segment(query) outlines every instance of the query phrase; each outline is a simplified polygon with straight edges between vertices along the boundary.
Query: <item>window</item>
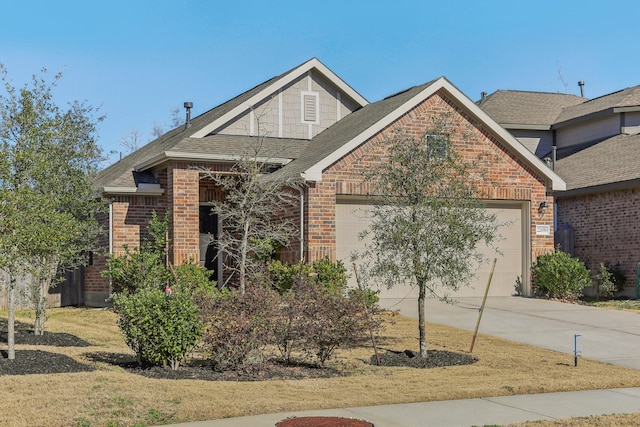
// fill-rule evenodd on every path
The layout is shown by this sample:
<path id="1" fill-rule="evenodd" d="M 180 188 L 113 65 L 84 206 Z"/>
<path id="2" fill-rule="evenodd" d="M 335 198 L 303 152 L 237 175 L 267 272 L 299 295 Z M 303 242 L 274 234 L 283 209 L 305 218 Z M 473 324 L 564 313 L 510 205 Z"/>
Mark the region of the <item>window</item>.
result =
<path id="1" fill-rule="evenodd" d="M 425 134 L 425 146 L 428 154 L 430 158 L 438 160 L 446 159 L 447 155 L 448 141 L 448 136 L 443 134 Z"/>
<path id="2" fill-rule="evenodd" d="M 303 91 L 301 95 L 302 123 L 318 123 L 319 97 L 318 92 L 311 92 Z"/>

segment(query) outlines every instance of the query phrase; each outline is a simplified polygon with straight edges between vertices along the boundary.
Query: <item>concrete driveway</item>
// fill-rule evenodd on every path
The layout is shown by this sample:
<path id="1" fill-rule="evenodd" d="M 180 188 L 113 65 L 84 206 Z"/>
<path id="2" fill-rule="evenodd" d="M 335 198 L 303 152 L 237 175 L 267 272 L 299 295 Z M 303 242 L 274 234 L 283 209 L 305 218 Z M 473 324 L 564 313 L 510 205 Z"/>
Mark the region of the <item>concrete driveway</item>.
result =
<path id="1" fill-rule="evenodd" d="M 573 363 L 574 335 L 579 334 L 577 339 L 579 356 L 640 370 L 640 313 L 619 311 L 537 299 L 515 297 L 488 297 L 478 332 L 569 354 L 568 363 Z M 474 331 L 482 301 L 482 297 L 458 298 L 456 305 L 446 304 L 430 298 L 426 304 L 426 321 Z M 404 315 L 417 318 L 417 299 L 409 298 L 402 300 L 385 299 L 381 302 L 385 307 L 398 310 Z M 476 346 L 481 345 L 481 338 L 476 341 Z"/>

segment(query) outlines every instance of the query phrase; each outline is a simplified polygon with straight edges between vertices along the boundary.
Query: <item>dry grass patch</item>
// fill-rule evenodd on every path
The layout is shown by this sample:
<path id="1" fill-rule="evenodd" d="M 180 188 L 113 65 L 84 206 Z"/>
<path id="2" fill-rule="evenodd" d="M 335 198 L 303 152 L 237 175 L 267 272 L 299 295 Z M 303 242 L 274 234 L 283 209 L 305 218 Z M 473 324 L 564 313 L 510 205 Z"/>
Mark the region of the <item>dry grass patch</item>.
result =
<path id="1" fill-rule="evenodd" d="M 117 329 L 115 316 L 111 311 L 65 308 L 50 310 L 46 330 L 73 334 L 89 342 L 91 347 L 62 347 L 22 346 L 17 349 L 36 349 L 62 353 L 96 368 L 92 372 L 46 375 L 0 376 L 0 425 L 23 426 L 104 426 L 159 424 L 166 421 L 182 422 L 275 412 L 469 398 L 516 394 L 640 386 L 640 371 L 581 359 L 578 367 L 573 367 L 573 356 L 540 349 L 482 335 L 478 337 L 473 354 L 479 360 L 472 365 L 425 369 L 379 367 L 368 364 L 374 351 L 369 347 L 340 352 L 330 365 L 348 375 L 337 378 L 248 382 L 149 379 L 129 372 L 118 366 L 96 358 L 96 354 L 119 355 L 123 358 L 132 358 Z M 417 349 L 417 321 L 400 316 L 394 316 L 395 323 L 388 326 L 378 341 L 383 349 L 397 350 Z M 472 336 L 471 332 L 430 324 L 427 328 L 429 349 L 444 350 L 464 353 L 468 351 Z"/>
<path id="2" fill-rule="evenodd" d="M 634 414 L 620 414 L 599 416 L 581 417 L 566 420 L 544 421 L 528 422 L 508 425 L 511 427 L 634 427 L 638 426 L 640 418 L 640 413 Z"/>

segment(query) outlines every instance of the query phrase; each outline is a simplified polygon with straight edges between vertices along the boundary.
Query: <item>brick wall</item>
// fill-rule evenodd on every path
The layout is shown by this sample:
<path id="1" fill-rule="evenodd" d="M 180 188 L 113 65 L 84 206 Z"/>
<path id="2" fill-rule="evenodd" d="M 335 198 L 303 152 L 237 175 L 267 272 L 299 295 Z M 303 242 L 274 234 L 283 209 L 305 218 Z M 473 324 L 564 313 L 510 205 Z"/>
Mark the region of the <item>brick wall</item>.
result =
<path id="1" fill-rule="evenodd" d="M 627 280 L 625 294 L 631 297 L 635 296 L 636 269 L 640 259 L 640 204 L 640 188 L 628 189 L 581 196 L 561 198 L 557 199 L 558 219 L 559 228 L 569 226 L 573 229 L 574 241 L 574 254 L 595 274 L 598 269 L 600 262 L 619 263 Z"/>
<path id="2" fill-rule="evenodd" d="M 169 165 L 167 172 L 167 191 L 168 209 L 170 213 L 169 220 L 169 233 L 171 241 L 170 256 L 171 262 L 177 265 L 199 259 L 199 190 L 200 172 L 187 164 L 175 162 Z"/>
<path id="3" fill-rule="evenodd" d="M 535 233 L 536 225 L 547 225 L 553 231 L 553 197 L 546 195 L 545 181 L 502 145 L 496 137 L 484 130 L 474 120 L 461 110 L 442 92 L 438 92 L 330 167 L 323 174 L 323 180 L 310 186 L 305 212 L 305 233 L 308 237 L 307 257 L 310 261 L 327 256 L 335 260 L 336 249 L 335 222 L 335 205 L 336 195 L 366 195 L 371 191 L 363 177 L 384 154 L 381 142 L 388 139 L 392 130 L 398 128 L 410 134 L 421 135 L 432 126 L 432 117 L 447 114 L 452 127 L 451 144 L 467 162 L 476 162 L 478 170 L 474 175 L 487 199 L 529 201 L 531 208 L 531 251 L 532 259 L 553 249 L 553 233 L 549 236 L 539 236 Z M 547 213 L 541 217 L 538 212 L 538 205 L 545 200 L 548 205 Z"/>

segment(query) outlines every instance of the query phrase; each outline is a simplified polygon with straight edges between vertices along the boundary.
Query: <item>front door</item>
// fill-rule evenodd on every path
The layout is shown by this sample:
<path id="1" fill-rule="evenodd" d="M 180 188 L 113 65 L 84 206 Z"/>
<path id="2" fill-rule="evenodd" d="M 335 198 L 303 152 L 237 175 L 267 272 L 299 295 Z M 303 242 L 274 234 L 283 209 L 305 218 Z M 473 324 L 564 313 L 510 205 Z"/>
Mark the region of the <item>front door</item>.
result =
<path id="1" fill-rule="evenodd" d="M 200 264 L 209 270 L 213 271 L 212 278 L 221 284 L 221 279 L 219 275 L 220 270 L 218 263 L 218 249 L 216 243 L 218 236 L 218 215 L 212 212 L 211 206 L 200 206 L 199 216 L 200 248 Z"/>

